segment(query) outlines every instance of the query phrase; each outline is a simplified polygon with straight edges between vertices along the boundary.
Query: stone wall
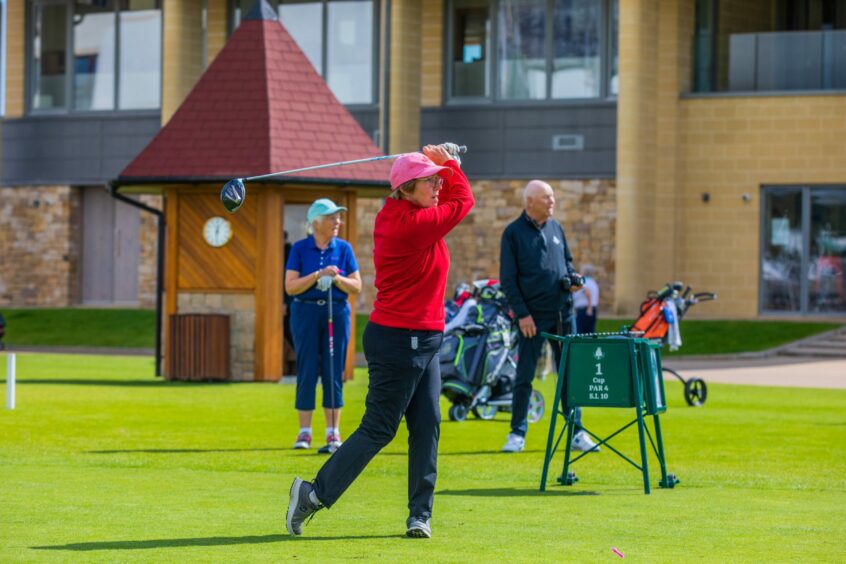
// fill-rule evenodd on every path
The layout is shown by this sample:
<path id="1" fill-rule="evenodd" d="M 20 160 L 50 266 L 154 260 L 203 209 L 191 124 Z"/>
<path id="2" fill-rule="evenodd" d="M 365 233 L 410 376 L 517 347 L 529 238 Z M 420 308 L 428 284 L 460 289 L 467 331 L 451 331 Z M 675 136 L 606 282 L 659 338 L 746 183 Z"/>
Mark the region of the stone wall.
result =
<path id="1" fill-rule="evenodd" d="M 383 205 L 384 198 L 367 198 L 359 197 L 356 204 L 357 238 L 355 248 L 356 257 L 362 280 L 362 292 L 358 295 L 357 304 L 357 313 L 370 313 L 375 296 L 375 271 L 373 261 L 373 230 L 376 215 Z"/>
<path id="2" fill-rule="evenodd" d="M 158 233 L 157 218 L 154 214 L 139 210 L 140 216 L 140 225 L 139 242 L 140 246 L 138 272 L 138 297 L 140 308 L 154 308 L 156 297 L 157 255 Z M 142 195 L 139 199 L 141 203 L 160 210 L 163 208 L 163 200 L 162 196 Z"/>
<path id="3" fill-rule="evenodd" d="M 255 299 L 253 294 L 227 293 L 198 293 L 180 292 L 177 301 L 177 310 L 179 314 L 202 313 L 226 314 L 230 316 L 230 345 L 231 379 L 237 381 L 250 381 L 254 380 L 255 354 Z"/>
<path id="4" fill-rule="evenodd" d="M 45 186 L 41 187 L 0 187 L 0 305 L 23 307 L 37 306 L 48 307 L 64 307 L 79 301 L 80 211 L 80 191 L 67 186 Z"/>
<path id="5" fill-rule="evenodd" d="M 616 222 L 616 189 L 614 180 L 547 180 L 554 189 L 556 200 L 556 218 L 563 224 L 577 267 L 585 263 L 592 263 L 597 269 L 597 280 L 600 285 L 600 312 L 610 311 L 613 303 L 615 266 L 614 245 Z M 477 202 L 473 211 L 447 238 L 451 256 L 451 266 L 447 287 L 447 297 L 451 296 L 457 283 L 483 278 L 499 278 L 499 252 L 501 235 L 506 226 L 520 214 L 523 206 L 522 193 L 526 181 L 484 180 L 471 182 Z M 375 294 L 372 255 L 372 228 L 376 214 L 381 207 L 383 200 L 359 198 L 357 218 L 358 224 L 357 256 L 363 281 L 363 291 L 359 298 L 359 311 L 365 313 L 371 310 Z"/>

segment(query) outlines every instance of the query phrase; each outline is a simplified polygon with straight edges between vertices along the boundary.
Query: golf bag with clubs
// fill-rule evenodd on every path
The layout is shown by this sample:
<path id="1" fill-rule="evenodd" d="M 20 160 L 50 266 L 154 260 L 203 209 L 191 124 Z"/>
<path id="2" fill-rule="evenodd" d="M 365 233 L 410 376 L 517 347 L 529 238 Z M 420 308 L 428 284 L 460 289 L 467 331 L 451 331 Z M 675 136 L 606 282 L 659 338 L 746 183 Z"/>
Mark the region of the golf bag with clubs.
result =
<path id="1" fill-rule="evenodd" d="M 515 379 L 518 355 L 518 329 L 498 280 L 485 279 L 458 286 L 453 299 L 445 305 L 447 323 L 439 356 L 442 382 L 442 393 L 452 404 L 448 413 L 451 421 L 464 421 L 469 411 L 482 420 L 492 420 L 498 411 L 511 412 L 513 383 Z M 531 397 L 528 417 L 530 422 L 537 422 L 543 415 L 544 401 L 540 392 L 534 390 Z"/>
<path id="2" fill-rule="evenodd" d="M 640 315 L 629 330 L 641 337 L 655 340 L 668 345 L 671 351 L 677 350 L 681 345 L 680 323 L 688 310 L 697 303 L 716 299 L 716 293 L 704 292 L 691 294 L 691 287 L 685 287 L 682 282 L 667 283 L 660 291 L 652 291 L 647 294 L 647 299 L 641 304 Z M 669 367 L 663 367 L 663 371 L 671 374 L 683 384 L 685 400 L 691 406 L 701 406 L 707 398 L 707 386 L 703 379 L 696 378 L 684 379 L 679 373 Z"/>

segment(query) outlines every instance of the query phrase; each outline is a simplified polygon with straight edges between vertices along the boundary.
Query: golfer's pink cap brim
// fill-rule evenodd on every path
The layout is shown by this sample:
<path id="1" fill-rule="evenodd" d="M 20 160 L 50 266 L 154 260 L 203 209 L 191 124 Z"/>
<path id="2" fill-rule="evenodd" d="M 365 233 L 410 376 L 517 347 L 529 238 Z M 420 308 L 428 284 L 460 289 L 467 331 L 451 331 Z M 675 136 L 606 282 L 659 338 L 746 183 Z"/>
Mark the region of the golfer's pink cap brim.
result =
<path id="1" fill-rule="evenodd" d="M 452 175 L 452 168 L 437 165 L 420 152 L 405 154 L 396 159 L 392 166 L 390 175 L 391 189 L 394 190 L 403 184 L 411 180 L 429 177 L 442 172 L 447 176 Z"/>

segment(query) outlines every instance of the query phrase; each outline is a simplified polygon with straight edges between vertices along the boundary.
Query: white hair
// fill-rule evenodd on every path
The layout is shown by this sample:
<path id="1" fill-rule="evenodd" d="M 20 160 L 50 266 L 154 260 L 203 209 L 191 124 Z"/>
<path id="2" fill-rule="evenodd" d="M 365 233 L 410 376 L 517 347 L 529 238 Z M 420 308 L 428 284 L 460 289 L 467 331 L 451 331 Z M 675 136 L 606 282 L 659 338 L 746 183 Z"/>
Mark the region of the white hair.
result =
<path id="1" fill-rule="evenodd" d="M 524 207 L 527 205 L 529 197 L 530 197 L 535 193 L 538 188 L 549 188 L 551 191 L 551 186 L 547 183 L 543 181 L 535 179 L 529 181 L 526 185 L 523 190 L 523 201 Z"/>

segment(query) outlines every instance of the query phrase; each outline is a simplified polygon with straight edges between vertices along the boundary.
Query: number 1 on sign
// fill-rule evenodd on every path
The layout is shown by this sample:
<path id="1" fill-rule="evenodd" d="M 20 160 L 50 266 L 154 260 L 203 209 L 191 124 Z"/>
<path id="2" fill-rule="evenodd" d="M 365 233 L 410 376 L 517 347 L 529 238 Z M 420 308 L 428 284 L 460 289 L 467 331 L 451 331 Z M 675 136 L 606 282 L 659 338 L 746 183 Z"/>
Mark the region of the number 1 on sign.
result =
<path id="1" fill-rule="evenodd" d="M 601 363 L 597 363 L 596 366 L 596 376 L 602 376 L 603 374 L 602 375 Z"/>

